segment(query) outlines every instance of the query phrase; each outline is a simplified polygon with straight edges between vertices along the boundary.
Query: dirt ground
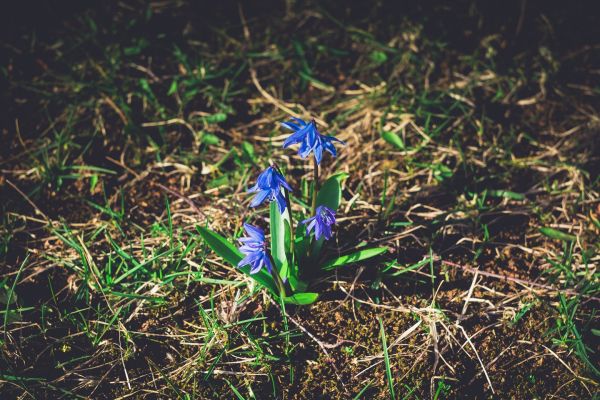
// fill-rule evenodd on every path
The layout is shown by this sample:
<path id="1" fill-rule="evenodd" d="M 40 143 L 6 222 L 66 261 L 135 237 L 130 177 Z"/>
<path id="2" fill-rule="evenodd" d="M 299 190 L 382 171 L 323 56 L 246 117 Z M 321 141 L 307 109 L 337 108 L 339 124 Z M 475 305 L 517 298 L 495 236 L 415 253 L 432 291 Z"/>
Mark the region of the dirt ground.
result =
<path id="1" fill-rule="evenodd" d="M 274 2 L 127 1 L 106 3 L 21 1 L 4 12 L 0 72 L 3 114 L 0 141 L 0 398 L 187 399 L 597 399 L 599 391 L 600 215 L 600 45 L 597 32 L 600 20 L 591 2 L 563 3 L 527 0 L 493 3 L 464 0 L 453 2 Z M 301 158 L 280 148 L 286 133 L 278 124 L 292 115 L 316 119 L 320 130 L 346 141 L 336 158 L 325 155 L 321 176 L 346 171 L 338 222 L 324 258 L 347 253 L 363 245 L 385 246 L 386 254 L 314 276 L 309 290 L 320 294 L 318 302 L 305 306 L 282 306 L 251 279 L 222 260 L 206 246 L 195 227 L 207 226 L 230 238 L 239 236 L 244 220 L 266 227 L 268 212 L 248 208 L 250 187 L 262 169 L 274 161 L 284 168 L 298 202 L 294 212 L 302 215 L 313 172 Z"/>

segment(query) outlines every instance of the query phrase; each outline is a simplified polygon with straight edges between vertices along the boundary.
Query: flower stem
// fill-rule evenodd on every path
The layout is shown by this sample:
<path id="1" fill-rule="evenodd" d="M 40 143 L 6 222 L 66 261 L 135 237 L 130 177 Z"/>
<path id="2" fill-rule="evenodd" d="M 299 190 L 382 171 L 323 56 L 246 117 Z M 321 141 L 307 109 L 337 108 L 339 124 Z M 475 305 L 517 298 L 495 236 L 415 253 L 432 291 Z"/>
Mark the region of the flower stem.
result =
<path id="1" fill-rule="evenodd" d="M 291 229 L 290 236 L 291 237 L 290 250 L 292 259 L 291 262 L 293 262 L 294 256 L 295 258 L 294 247 L 294 242 L 295 234 L 294 230 L 293 217 L 289 192 L 287 190 L 283 189 L 285 196 L 286 203 L 289 215 L 290 221 L 290 231 Z M 282 176 L 283 174 L 277 164 L 273 163 L 272 165 Z"/>
<path id="2" fill-rule="evenodd" d="M 312 216 L 316 215 L 317 200 L 317 196 L 319 189 L 319 167 L 315 157 L 314 159 L 313 157 L 313 183 L 312 204 Z"/>
<path id="3" fill-rule="evenodd" d="M 294 262 L 295 255 L 294 250 L 295 233 L 294 230 L 293 216 L 292 211 L 290 197 L 288 190 L 284 190 L 287 207 L 289 215 L 290 225 L 290 251 L 292 259 L 291 262 Z"/>

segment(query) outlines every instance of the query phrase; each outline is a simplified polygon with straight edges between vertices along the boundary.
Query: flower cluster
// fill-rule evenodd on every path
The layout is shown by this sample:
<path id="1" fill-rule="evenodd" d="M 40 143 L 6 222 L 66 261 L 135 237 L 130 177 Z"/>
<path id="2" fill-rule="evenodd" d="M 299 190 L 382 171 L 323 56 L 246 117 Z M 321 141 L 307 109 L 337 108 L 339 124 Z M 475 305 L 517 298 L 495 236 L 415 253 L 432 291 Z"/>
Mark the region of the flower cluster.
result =
<path id="1" fill-rule="evenodd" d="M 322 205 L 316 208 L 316 211 L 314 216 L 302 221 L 303 224 L 306 224 L 306 232 L 308 236 L 313 229 L 314 231 L 316 240 L 320 240 L 323 236 L 327 240 L 331 239 L 332 234 L 331 227 L 336 223 L 335 216 L 335 212 L 331 209 L 326 206 Z"/>
<path id="2" fill-rule="evenodd" d="M 271 274 L 272 270 L 272 264 L 266 247 L 265 238 L 263 230 L 250 224 L 244 223 L 244 229 L 248 236 L 238 239 L 242 245 L 239 249 L 245 256 L 238 264 L 239 268 L 246 265 L 251 265 L 250 273 L 252 274 L 258 272 L 264 265 Z"/>
<path id="3" fill-rule="evenodd" d="M 319 133 L 314 119 L 307 122 L 297 118 L 293 118 L 281 125 L 293 131 L 283 144 L 284 149 L 296 144 L 299 148 L 298 153 L 302 159 L 313 156 L 313 171 L 311 199 L 298 199 L 302 206 L 293 210 L 291 204 L 293 188 L 287 181 L 279 167 L 274 163 L 260 173 L 256 182 L 248 191 L 254 195 L 249 204 L 250 208 L 269 203 L 270 245 L 266 243 L 264 230 L 248 223 L 243 224 L 245 235 L 238 239 L 240 245 L 237 249 L 225 238 L 207 227 L 197 226 L 196 229 L 209 247 L 231 265 L 239 267 L 243 273 L 247 274 L 256 282 L 284 303 L 298 305 L 311 304 L 318 299 L 319 293 L 307 291 L 311 284 L 307 277 L 315 277 L 318 271 L 327 271 L 376 256 L 386 251 L 385 247 L 369 248 L 362 246 L 352 253 L 323 258 L 322 252 L 325 241 L 331 239 L 336 221 L 336 213 L 342 198 L 342 182 L 348 175 L 340 172 L 329 177 L 320 184 L 319 173 L 324 153 L 329 152 L 333 157 L 337 155 L 336 144 L 344 144 L 341 140 Z M 298 220 L 298 225 L 294 226 L 294 213 L 300 213 L 304 216 Z"/>
<path id="4" fill-rule="evenodd" d="M 321 162 L 325 150 L 335 157 L 337 153 L 334 143 L 344 144 L 344 142 L 332 136 L 324 135 L 319 132 L 314 120 L 307 122 L 297 118 L 293 118 L 289 121 L 283 122 L 282 126 L 294 132 L 284 141 L 283 148 L 287 148 L 295 144 L 299 144 L 298 155 L 305 160 L 312 152 L 314 156 L 315 166 L 315 176 L 318 180 L 318 171 L 317 167 Z M 276 165 L 271 165 L 260 174 L 255 185 L 248 190 L 248 193 L 257 193 L 250 203 L 250 207 L 257 207 L 267 201 L 271 202 L 276 201 L 279 212 L 283 214 L 286 208 L 292 208 L 288 202 L 289 196 L 285 191 L 292 193 L 292 189 Z M 240 239 L 242 246 L 238 249 L 246 256 L 239 262 L 238 267 L 251 265 L 250 274 L 257 273 L 264 265 L 271 274 L 273 266 L 265 244 L 263 231 L 259 228 L 246 223 L 244 228 L 248 236 Z M 306 226 L 306 236 L 310 236 L 311 231 L 314 231 L 314 237 L 317 241 L 322 238 L 329 240 L 332 236 L 332 227 L 336 222 L 335 211 L 324 205 L 315 206 L 317 201 L 313 201 L 314 206 L 312 210 L 313 216 L 300 222 Z M 316 190 L 318 182 L 313 182 L 313 200 L 316 200 Z M 291 225 L 291 209 L 289 211 Z"/>
<path id="5" fill-rule="evenodd" d="M 313 151 L 315 162 L 320 166 L 324 150 L 328 151 L 334 158 L 337 154 L 334 144 L 336 142 L 344 144 L 344 142 L 332 136 L 323 135 L 318 131 L 314 119 L 307 123 L 299 118 L 292 118 L 292 120 L 280 124 L 284 127 L 294 131 L 283 143 L 283 148 L 287 148 L 292 145 L 300 143 L 298 153 L 302 159 L 306 159 Z"/>
<path id="6" fill-rule="evenodd" d="M 289 191 L 293 191 L 280 172 L 274 167 L 274 166 L 270 166 L 260 174 L 255 185 L 247 191 L 250 193 L 258 192 L 251 202 L 249 207 L 256 207 L 262 204 L 267 198 L 270 202 L 276 200 L 281 214 L 286 210 L 286 201 L 283 193 L 282 192 L 282 188 Z"/>

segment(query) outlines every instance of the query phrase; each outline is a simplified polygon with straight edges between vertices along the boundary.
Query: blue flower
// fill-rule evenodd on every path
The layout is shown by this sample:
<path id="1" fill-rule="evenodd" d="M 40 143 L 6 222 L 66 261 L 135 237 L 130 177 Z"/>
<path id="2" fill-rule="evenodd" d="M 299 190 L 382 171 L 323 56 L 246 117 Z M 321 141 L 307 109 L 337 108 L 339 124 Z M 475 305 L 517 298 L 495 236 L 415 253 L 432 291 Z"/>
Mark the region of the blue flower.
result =
<path id="1" fill-rule="evenodd" d="M 335 216 L 335 212 L 331 209 L 325 206 L 321 205 L 316 208 L 315 216 L 307 219 L 301 222 L 302 224 L 306 224 L 306 231 L 307 235 L 310 235 L 310 231 L 314 229 L 316 241 L 317 240 L 324 236 L 326 240 L 330 239 L 332 235 L 331 227 L 336 223 Z"/>
<path id="2" fill-rule="evenodd" d="M 332 136 L 323 135 L 318 131 L 314 119 L 308 123 L 298 118 L 292 118 L 292 120 L 280 124 L 284 127 L 294 131 L 283 143 L 283 149 L 295 144 L 300 143 L 298 154 L 304 159 L 313 151 L 316 162 L 320 165 L 324 149 L 335 157 L 337 154 L 334 144 L 334 142 L 345 144 L 344 142 Z"/>
<path id="3" fill-rule="evenodd" d="M 238 249 L 246 256 L 238 263 L 238 267 L 242 267 L 246 265 L 251 265 L 250 274 L 257 273 L 264 265 L 270 273 L 272 270 L 272 266 L 269 255 L 267 251 L 264 234 L 263 230 L 255 226 L 245 223 L 243 225 L 248 236 L 238 239 L 242 246 Z"/>
<path id="4" fill-rule="evenodd" d="M 274 166 L 270 166 L 260 174 L 255 185 L 247 191 L 249 193 L 258 192 L 251 202 L 249 207 L 256 207 L 263 203 L 267 199 L 270 201 L 276 200 L 279 208 L 280 213 L 283 213 L 286 208 L 286 204 L 285 197 L 281 191 L 281 187 L 288 191 L 292 191 L 292 189 L 285 179 Z"/>

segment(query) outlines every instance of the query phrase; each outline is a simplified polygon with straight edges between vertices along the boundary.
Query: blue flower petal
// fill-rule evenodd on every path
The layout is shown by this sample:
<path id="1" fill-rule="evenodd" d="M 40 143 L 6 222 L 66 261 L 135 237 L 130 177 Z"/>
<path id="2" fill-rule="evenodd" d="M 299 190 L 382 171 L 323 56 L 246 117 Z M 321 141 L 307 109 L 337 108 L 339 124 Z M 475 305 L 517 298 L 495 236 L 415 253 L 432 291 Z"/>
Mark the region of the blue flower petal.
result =
<path id="1" fill-rule="evenodd" d="M 250 265 L 250 274 L 258 273 L 265 266 L 271 273 L 272 267 L 265 243 L 264 233 L 262 229 L 249 224 L 244 223 L 244 229 L 248 236 L 240 238 L 239 241 L 244 244 L 238 248 L 245 256 L 238 264 L 239 267 Z"/>
<path id="2" fill-rule="evenodd" d="M 323 229 L 323 224 L 319 223 L 317 222 L 315 225 L 315 230 L 314 228 L 315 236 L 316 240 L 319 240 L 321 238 Z"/>
<path id="3" fill-rule="evenodd" d="M 270 192 L 269 190 L 262 190 L 254 197 L 249 206 L 252 207 L 256 207 L 259 205 L 269 196 Z"/>
<path id="4" fill-rule="evenodd" d="M 281 191 L 282 186 L 285 190 L 292 191 L 291 187 L 281 173 L 274 166 L 270 166 L 260 174 L 255 185 L 247 191 L 251 193 L 255 192 L 259 192 L 250 203 L 250 207 L 255 207 L 263 203 L 267 199 L 274 202 Z"/>
<path id="5" fill-rule="evenodd" d="M 250 274 L 254 274 L 260 271 L 260 270 L 264 264 L 264 256 L 260 255 L 252 265 L 252 267 L 250 270 Z"/>
<path id="6" fill-rule="evenodd" d="M 337 153 L 334 145 L 330 142 L 325 141 L 323 146 L 326 151 L 327 151 L 335 157 L 337 156 Z"/>
<path id="7" fill-rule="evenodd" d="M 272 262 L 271 264 L 270 258 L 265 252 L 264 254 L 264 262 L 265 266 L 269 272 L 270 273 L 272 273 L 273 268 L 272 267 Z"/>
<path id="8" fill-rule="evenodd" d="M 301 119 L 296 117 L 292 117 L 291 119 L 297 123 L 299 125 L 303 127 L 307 125 L 307 124 L 308 123 Z"/>
<path id="9" fill-rule="evenodd" d="M 310 125 L 307 125 L 289 136 L 284 142 L 283 144 L 283 148 L 286 148 L 294 144 L 299 143 L 304 140 L 306 136 L 310 131 Z"/>
<path id="10" fill-rule="evenodd" d="M 249 236 L 259 242 L 264 242 L 264 231 L 260 228 L 247 223 L 243 224 L 244 229 Z"/>
<path id="11" fill-rule="evenodd" d="M 267 189 L 272 188 L 273 184 L 274 176 L 273 177 L 274 172 L 273 168 L 274 167 L 270 166 L 266 169 L 260 174 L 257 180 L 257 184 L 256 185 L 261 189 Z"/>
<path id="12" fill-rule="evenodd" d="M 276 177 L 277 183 L 284 187 L 287 190 L 291 192 L 293 190 L 286 180 L 282 175 L 278 173 Z"/>
<path id="13" fill-rule="evenodd" d="M 310 235 L 310 232 L 314 230 L 315 238 L 317 241 L 323 237 L 328 240 L 332 238 L 332 226 L 336 223 L 335 216 L 335 212 L 327 207 L 325 206 L 319 206 L 316 210 L 316 215 L 301 222 L 301 224 L 307 224 L 306 229 L 307 235 Z"/>
<path id="14" fill-rule="evenodd" d="M 314 228 L 317 222 L 315 217 L 311 217 L 313 218 L 309 218 L 307 221 L 311 220 L 311 222 L 307 225 L 306 229 L 307 235 L 309 235 L 311 230 Z"/>
<path id="15" fill-rule="evenodd" d="M 329 240 L 331 238 L 332 234 L 331 225 L 327 224 L 323 224 L 322 229 L 323 229 L 323 233 L 326 239 L 327 240 Z"/>
<path id="16" fill-rule="evenodd" d="M 260 190 L 261 190 L 258 185 L 259 184 L 255 184 L 254 186 L 247 190 L 247 193 L 251 193 L 256 192 Z"/>
<path id="17" fill-rule="evenodd" d="M 296 118 L 291 119 L 295 122 L 289 121 L 282 123 L 283 126 L 294 131 L 284 142 L 283 147 L 286 148 L 294 144 L 300 144 L 298 151 L 298 155 L 303 159 L 307 158 L 312 151 L 316 161 L 320 166 L 323 156 L 323 152 L 327 151 L 335 157 L 337 156 L 337 151 L 334 145 L 335 142 L 345 144 L 344 142 L 332 136 L 322 135 L 318 130 L 314 121 L 306 122 Z"/>
<path id="18" fill-rule="evenodd" d="M 282 122 L 281 125 L 282 126 L 291 130 L 296 131 L 300 129 L 301 129 L 301 127 L 295 123 L 291 122 L 292 121 L 288 121 L 286 122 Z"/>
<path id="19" fill-rule="evenodd" d="M 255 262 L 260 256 L 259 252 L 254 252 L 247 254 L 245 258 L 244 258 L 238 263 L 238 267 L 242 267 L 246 265 L 253 265 Z"/>
<path id="20" fill-rule="evenodd" d="M 280 124 L 285 127 L 294 131 L 296 131 L 302 129 L 302 127 L 306 126 L 306 122 L 298 118 L 292 117 L 291 121 L 287 121 Z"/>
<path id="21" fill-rule="evenodd" d="M 304 142 L 303 141 L 301 145 L 299 148 L 298 154 L 302 159 L 306 159 L 312 150 L 312 147 L 311 147 L 307 144 Z"/>
<path id="22" fill-rule="evenodd" d="M 317 164 L 320 165 L 322 159 L 323 151 L 323 147 L 319 144 L 314 147 L 314 156 Z"/>
<path id="23" fill-rule="evenodd" d="M 284 196 L 282 192 L 281 191 L 277 194 L 276 199 L 279 208 L 279 212 L 282 214 L 283 214 L 286 208 L 287 204 Z"/>

